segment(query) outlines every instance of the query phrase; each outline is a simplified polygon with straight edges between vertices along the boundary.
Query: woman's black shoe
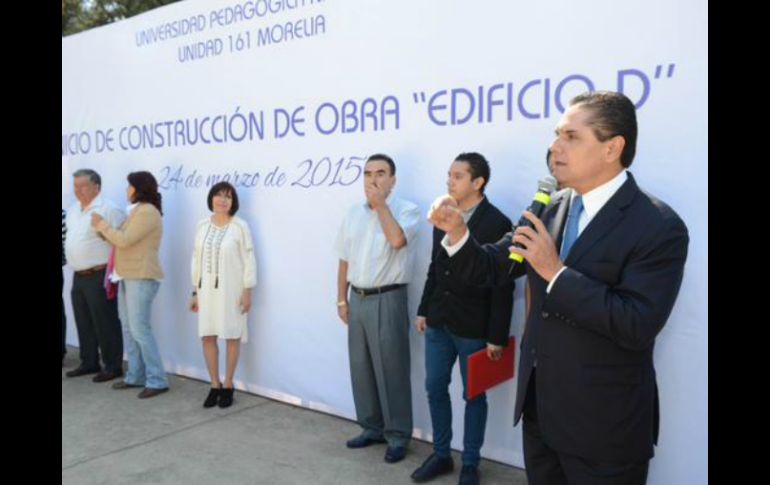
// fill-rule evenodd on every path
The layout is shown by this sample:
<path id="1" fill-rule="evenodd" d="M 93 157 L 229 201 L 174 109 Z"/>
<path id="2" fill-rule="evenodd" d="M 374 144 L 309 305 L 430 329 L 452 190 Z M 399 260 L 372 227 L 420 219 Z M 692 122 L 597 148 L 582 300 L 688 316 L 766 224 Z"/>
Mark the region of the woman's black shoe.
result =
<path id="1" fill-rule="evenodd" d="M 221 383 L 219 388 L 211 388 L 209 393 L 203 404 L 203 407 L 206 408 L 214 407 L 217 403 L 220 397 L 221 391 Z"/>
<path id="2" fill-rule="evenodd" d="M 220 391 L 220 395 L 218 404 L 220 408 L 224 408 L 228 407 L 232 405 L 233 401 L 234 388 L 222 388 Z"/>

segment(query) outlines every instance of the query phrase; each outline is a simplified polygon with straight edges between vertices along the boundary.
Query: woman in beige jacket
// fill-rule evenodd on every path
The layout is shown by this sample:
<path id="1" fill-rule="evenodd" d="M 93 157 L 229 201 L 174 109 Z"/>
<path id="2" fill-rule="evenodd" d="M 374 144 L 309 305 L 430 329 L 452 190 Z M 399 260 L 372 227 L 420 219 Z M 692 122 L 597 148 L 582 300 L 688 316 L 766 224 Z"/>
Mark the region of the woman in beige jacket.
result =
<path id="1" fill-rule="evenodd" d="M 139 394 L 139 398 L 153 397 L 168 390 L 168 381 L 150 323 L 151 306 L 163 276 L 159 261 L 159 249 L 162 233 L 161 197 L 156 179 L 150 172 L 133 172 L 128 175 L 127 197 L 131 204 L 128 217 L 119 228 L 114 228 L 97 214 L 92 215 L 92 225 L 115 246 L 115 267 L 113 275 L 119 280 L 118 307 L 124 335 L 124 345 L 128 358 L 128 370 L 124 380 L 113 385 L 113 389 L 144 388 Z"/>

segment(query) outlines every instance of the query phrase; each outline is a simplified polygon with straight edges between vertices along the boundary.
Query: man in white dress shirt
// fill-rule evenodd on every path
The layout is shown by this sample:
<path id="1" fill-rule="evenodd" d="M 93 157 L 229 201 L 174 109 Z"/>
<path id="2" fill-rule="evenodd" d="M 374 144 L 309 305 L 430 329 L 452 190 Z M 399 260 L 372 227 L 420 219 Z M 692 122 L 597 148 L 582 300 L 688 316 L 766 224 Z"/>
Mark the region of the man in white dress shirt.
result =
<path id="1" fill-rule="evenodd" d="M 79 339 L 81 364 L 65 374 L 70 378 L 94 373 L 93 382 L 104 382 L 122 376 L 123 343 L 116 299 L 108 299 L 104 284 L 106 267 L 112 247 L 91 225 L 91 213 L 98 213 L 114 227 L 119 227 L 125 219 L 125 214 L 113 204 L 101 196 L 101 176 L 91 169 L 81 169 L 74 172 L 74 192 L 78 201 L 66 211 L 67 236 L 65 243 L 66 260 L 74 271 L 71 293 L 72 305 Z M 103 367 L 100 364 L 100 350 Z"/>
<path id="2" fill-rule="evenodd" d="M 394 161 L 386 155 L 376 154 L 368 158 L 364 168 L 365 202 L 356 203 L 348 212 L 339 231 L 336 248 L 339 258 L 337 307 L 341 320 L 349 326 L 348 340 L 351 376 L 357 420 L 363 429 L 361 435 L 346 442 L 349 448 L 360 448 L 377 443 L 388 443 L 384 461 L 394 463 L 404 458 L 412 432 L 412 414 L 410 368 L 409 323 L 406 286 L 412 276 L 411 256 L 420 218 L 417 205 L 395 197 L 391 193 L 396 181 Z M 348 299 L 348 286 L 352 289 Z"/>

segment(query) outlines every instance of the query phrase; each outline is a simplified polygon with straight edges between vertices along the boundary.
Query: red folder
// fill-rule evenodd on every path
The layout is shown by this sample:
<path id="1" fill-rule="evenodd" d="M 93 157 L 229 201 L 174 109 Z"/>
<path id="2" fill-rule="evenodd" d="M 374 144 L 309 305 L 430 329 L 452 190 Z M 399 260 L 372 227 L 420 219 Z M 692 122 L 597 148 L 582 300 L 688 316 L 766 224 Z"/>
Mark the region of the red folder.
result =
<path id="1" fill-rule="evenodd" d="M 501 359 L 497 361 L 493 361 L 487 356 L 485 348 L 468 356 L 467 367 L 467 399 L 472 399 L 476 396 L 505 381 L 513 378 L 514 374 L 515 337 L 511 336 L 506 347 L 503 350 L 503 355 Z"/>

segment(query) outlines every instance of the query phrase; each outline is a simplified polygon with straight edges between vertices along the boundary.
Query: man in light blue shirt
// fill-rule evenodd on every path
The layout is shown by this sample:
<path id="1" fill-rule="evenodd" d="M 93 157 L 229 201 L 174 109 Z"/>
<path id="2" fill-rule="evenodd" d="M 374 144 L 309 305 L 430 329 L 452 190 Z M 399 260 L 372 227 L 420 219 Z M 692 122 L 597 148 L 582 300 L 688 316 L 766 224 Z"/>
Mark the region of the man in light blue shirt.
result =
<path id="1" fill-rule="evenodd" d="M 368 158 L 364 168 L 365 203 L 356 203 L 347 213 L 339 231 L 336 243 L 336 251 L 339 258 L 337 308 L 341 320 L 349 325 L 348 342 L 352 385 L 358 423 L 364 428 L 361 435 L 346 442 L 350 449 L 388 442 L 384 461 L 392 464 L 403 459 L 412 433 L 412 414 L 410 368 L 409 325 L 406 284 L 412 279 L 411 258 L 420 217 L 416 204 L 395 197 L 391 192 L 396 182 L 394 161 L 386 155 L 376 154 Z"/>

